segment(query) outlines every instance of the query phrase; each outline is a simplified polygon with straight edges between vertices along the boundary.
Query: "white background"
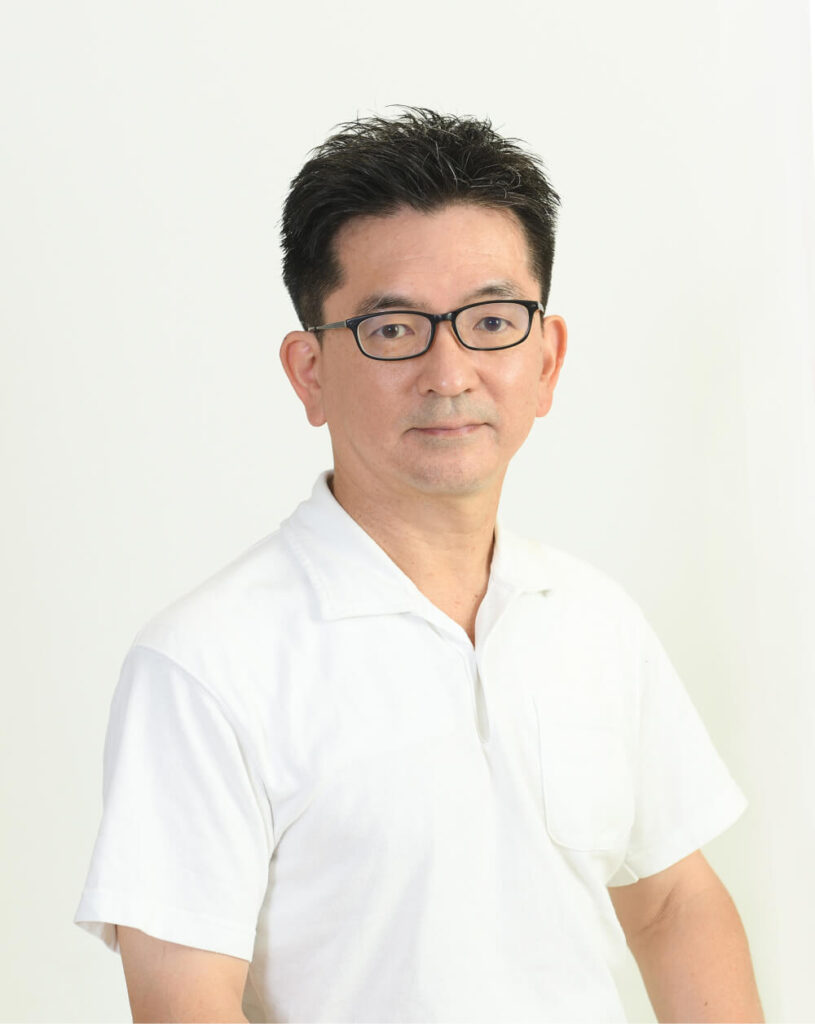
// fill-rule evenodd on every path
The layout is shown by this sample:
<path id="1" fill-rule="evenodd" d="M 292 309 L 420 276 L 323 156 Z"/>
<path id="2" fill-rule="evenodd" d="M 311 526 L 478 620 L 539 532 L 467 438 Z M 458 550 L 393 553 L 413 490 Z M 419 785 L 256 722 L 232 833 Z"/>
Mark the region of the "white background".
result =
<path id="1" fill-rule="evenodd" d="M 275 528 L 331 463 L 327 430 L 310 428 L 278 362 L 279 342 L 298 323 L 280 279 L 278 229 L 286 185 L 336 123 L 402 103 L 485 117 L 542 155 L 563 206 L 550 305 L 570 326 L 569 349 L 551 413 L 538 424 L 507 475 L 502 512 L 511 527 L 592 561 L 626 586 L 656 628 L 750 807 L 737 824 L 704 849 L 742 912 L 768 1020 L 815 1020 L 812 988 L 815 827 L 812 808 L 815 648 L 814 555 L 813 165 L 808 12 L 805 0 L 719 0 L 446 4 L 198 2 L 21 2 L 0 4 L 0 371 L 2 483 L 2 828 L 0 1013 L 6 1021 L 93 1021 L 130 1019 L 120 960 L 72 923 L 101 814 L 102 748 L 112 690 L 132 635 L 153 613 Z M 654 1020 L 633 960 L 620 982 L 631 1020 Z"/>

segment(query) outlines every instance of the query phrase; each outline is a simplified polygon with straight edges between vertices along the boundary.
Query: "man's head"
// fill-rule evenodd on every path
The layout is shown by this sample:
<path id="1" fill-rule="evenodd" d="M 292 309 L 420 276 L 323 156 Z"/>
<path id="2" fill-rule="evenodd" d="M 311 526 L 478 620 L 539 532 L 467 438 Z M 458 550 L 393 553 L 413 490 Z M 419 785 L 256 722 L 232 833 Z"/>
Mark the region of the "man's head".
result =
<path id="1" fill-rule="evenodd" d="M 487 120 L 445 115 L 423 108 L 408 108 L 396 119 L 371 117 L 347 123 L 316 149 L 292 182 L 282 217 L 283 279 L 303 326 L 325 323 L 323 307 L 325 297 L 342 283 L 343 274 L 334 245 L 341 227 L 356 217 L 389 215 L 402 206 L 426 213 L 461 201 L 514 212 L 523 229 L 529 250 L 530 269 L 539 282 L 539 296 L 545 308 L 550 288 L 559 198 L 547 180 L 539 158 L 520 149 L 515 140 L 498 135 Z"/>
<path id="2" fill-rule="evenodd" d="M 485 495 L 497 500 L 508 462 L 526 438 L 536 417 L 547 413 L 566 348 L 566 330 L 561 317 L 542 315 L 549 290 L 557 199 L 532 157 L 493 133 L 488 124 L 415 110 L 391 122 L 376 118 L 352 124 L 327 141 L 294 180 L 284 215 L 285 279 L 305 328 L 338 322 L 376 310 L 410 310 L 443 315 L 475 301 L 512 298 L 528 302 L 533 312 L 519 306 L 506 320 L 486 310 L 458 323 L 459 338 L 448 320 L 437 324 L 432 345 L 419 355 L 395 359 L 369 358 L 347 325 L 324 330 L 322 341 L 313 330 L 290 331 L 280 348 L 283 365 L 312 425 L 328 424 L 332 442 L 335 483 L 382 503 L 402 502 L 411 497 Z M 415 332 L 417 319 L 409 316 L 376 331 L 376 344 Z M 498 333 L 520 325 L 529 335 L 516 346 L 479 350 Z M 461 331 L 477 333 L 476 348 L 467 348 Z M 417 352 L 416 337 L 409 341 L 409 352 Z"/>

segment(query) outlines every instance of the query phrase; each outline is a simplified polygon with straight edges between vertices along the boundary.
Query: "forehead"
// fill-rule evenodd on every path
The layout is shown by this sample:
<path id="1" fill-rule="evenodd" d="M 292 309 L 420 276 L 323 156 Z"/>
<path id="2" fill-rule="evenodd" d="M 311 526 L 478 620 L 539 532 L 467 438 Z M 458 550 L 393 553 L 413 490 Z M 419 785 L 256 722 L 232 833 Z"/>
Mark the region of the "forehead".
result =
<path id="1" fill-rule="evenodd" d="M 342 269 L 342 282 L 329 299 L 332 306 L 358 301 L 363 294 L 394 293 L 407 296 L 424 305 L 456 303 L 461 295 L 472 293 L 494 279 L 516 282 L 520 291 L 531 291 L 527 297 L 537 296 L 537 284 L 531 271 L 529 247 L 523 227 L 514 212 L 468 203 L 456 203 L 427 213 L 403 207 L 390 215 L 358 217 L 345 224 L 335 238 L 335 253 Z"/>

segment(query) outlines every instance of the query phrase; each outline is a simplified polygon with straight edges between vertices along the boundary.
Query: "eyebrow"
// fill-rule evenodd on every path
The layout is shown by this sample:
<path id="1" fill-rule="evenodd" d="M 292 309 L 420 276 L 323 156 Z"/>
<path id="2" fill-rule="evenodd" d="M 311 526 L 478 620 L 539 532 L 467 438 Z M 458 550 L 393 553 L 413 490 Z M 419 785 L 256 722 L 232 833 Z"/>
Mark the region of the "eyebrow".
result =
<path id="1" fill-rule="evenodd" d="M 385 309 L 407 309 L 421 311 L 427 304 L 413 297 L 397 293 L 372 293 L 361 300 L 354 315 L 363 315 Z M 462 297 L 461 306 L 482 298 L 492 297 L 509 298 L 521 298 L 521 289 L 514 282 L 508 279 L 503 279 L 490 282 Z"/>

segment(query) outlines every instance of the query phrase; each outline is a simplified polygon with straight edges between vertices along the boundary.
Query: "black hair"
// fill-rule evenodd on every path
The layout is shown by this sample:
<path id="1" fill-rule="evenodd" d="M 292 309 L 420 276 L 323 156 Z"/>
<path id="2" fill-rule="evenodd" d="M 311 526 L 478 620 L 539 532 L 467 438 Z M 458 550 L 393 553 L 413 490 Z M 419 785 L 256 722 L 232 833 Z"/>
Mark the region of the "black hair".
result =
<path id="1" fill-rule="evenodd" d="M 375 115 L 336 125 L 339 130 L 310 152 L 309 159 L 291 182 L 282 215 L 283 279 L 303 327 L 321 323 L 325 298 L 342 284 L 342 270 L 333 245 L 340 228 L 353 217 L 392 214 L 403 206 L 427 213 L 459 201 L 514 211 L 524 230 L 529 247 L 531 272 L 540 280 L 542 305 L 546 306 L 550 287 L 559 197 L 548 182 L 541 159 L 521 149 L 517 140 L 496 134 L 489 120 L 442 114 L 426 108 L 404 107 L 404 113 L 390 120 Z"/>

